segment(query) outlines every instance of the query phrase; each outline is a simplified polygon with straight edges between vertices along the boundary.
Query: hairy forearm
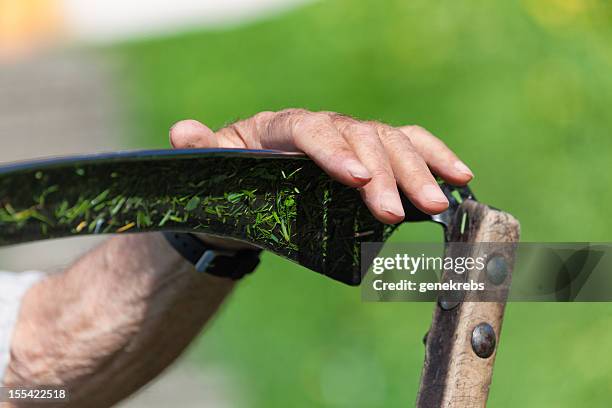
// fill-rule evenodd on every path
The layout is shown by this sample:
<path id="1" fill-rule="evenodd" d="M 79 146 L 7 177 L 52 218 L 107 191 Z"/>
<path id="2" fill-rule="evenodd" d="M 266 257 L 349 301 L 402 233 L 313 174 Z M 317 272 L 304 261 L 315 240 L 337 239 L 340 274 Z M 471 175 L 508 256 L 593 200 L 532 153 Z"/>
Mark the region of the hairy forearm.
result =
<path id="1" fill-rule="evenodd" d="M 5 379 L 5 385 L 57 385 L 70 389 L 70 406 L 102 407 L 108 406 L 132 393 L 158 374 L 182 352 L 216 310 L 233 286 L 233 281 L 198 273 L 168 245 L 159 233 L 114 237 L 81 259 L 67 271 L 49 277 L 31 288 L 25 296 L 13 337 L 11 359 Z"/>

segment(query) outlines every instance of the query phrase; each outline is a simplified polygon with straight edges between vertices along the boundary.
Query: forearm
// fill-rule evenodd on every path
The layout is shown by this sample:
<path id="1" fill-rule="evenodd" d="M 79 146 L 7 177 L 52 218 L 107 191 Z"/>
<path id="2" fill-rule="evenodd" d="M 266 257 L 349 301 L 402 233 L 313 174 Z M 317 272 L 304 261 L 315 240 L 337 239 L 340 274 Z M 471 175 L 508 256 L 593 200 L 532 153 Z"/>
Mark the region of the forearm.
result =
<path id="1" fill-rule="evenodd" d="M 157 375 L 181 353 L 216 310 L 234 285 L 232 281 L 194 272 L 192 265 L 185 261 L 165 241 L 161 234 L 155 234 L 116 236 L 81 259 L 66 272 L 49 277 L 30 289 L 24 297 L 18 321 L 13 335 L 11 360 L 5 378 L 5 385 L 59 385 L 69 389 L 71 398 L 70 406 L 108 406 L 130 394 Z"/>

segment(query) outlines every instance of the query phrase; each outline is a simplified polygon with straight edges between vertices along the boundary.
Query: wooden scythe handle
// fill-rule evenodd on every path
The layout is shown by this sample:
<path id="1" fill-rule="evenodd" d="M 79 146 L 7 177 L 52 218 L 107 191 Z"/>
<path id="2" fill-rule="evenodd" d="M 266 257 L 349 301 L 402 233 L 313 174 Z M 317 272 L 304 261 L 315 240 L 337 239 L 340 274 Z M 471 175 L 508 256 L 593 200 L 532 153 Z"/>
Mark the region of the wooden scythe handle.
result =
<path id="1" fill-rule="evenodd" d="M 468 297 L 457 304 L 439 302 L 434 311 L 431 327 L 426 337 L 426 353 L 417 400 L 417 408 L 441 407 L 485 407 L 487 400 L 505 307 L 505 295 L 500 302 L 470 302 Z M 474 201 L 468 200 L 462 203 L 449 227 L 447 234 L 447 242 L 517 242 L 519 238 L 519 224 L 515 218 L 508 214 Z M 514 255 L 513 245 L 505 245 L 501 255 L 507 260 L 507 285 L 511 277 Z M 448 245 L 446 256 L 451 256 Z"/>

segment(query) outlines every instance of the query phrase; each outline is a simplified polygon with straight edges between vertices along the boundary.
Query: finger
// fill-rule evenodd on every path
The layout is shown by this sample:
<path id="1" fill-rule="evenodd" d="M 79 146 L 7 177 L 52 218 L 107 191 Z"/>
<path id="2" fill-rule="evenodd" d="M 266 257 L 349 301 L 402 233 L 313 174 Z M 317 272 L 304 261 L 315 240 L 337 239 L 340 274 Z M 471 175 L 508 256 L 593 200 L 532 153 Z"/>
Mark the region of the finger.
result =
<path id="1" fill-rule="evenodd" d="M 405 126 L 398 129 L 408 136 L 411 142 L 417 151 L 436 175 L 438 175 L 451 184 L 460 185 L 466 185 L 474 176 L 472 172 L 442 141 L 420 126 Z"/>
<path id="2" fill-rule="evenodd" d="M 436 214 L 441 212 L 448 208 L 448 201 L 423 159 L 415 149 L 410 140 L 405 134 L 398 129 L 384 125 L 379 125 L 378 130 L 381 140 L 390 158 L 391 165 L 397 181 L 401 189 L 415 206 L 424 212 L 430 214 Z"/>
<path id="3" fill-rule="evenodd" d="M 172 126 L 169 133 L 171 145 L 175 148 L 183 149 L 192 148 L 209 148 L 220 147 L 213 131 L 206 126 L 199 122 L 194 120 L 184 120 L 178 122 Z"/>
<path id="4" fill-rule="evenodd" d="M 346 185 L 353 187 L 360 187 L 369 182 L 372 176 L 368 170 L 359 159 L 351 147 L 341 135 L 329 117 L 325 114 L 300 111 L 287 115 L 281 115 L 272 120 L 268 132 L 279 139 L 278 143 L 282 143 L 284 149 L 289 150 L 296 149 L 305 153 L 320 167 L 333 178 Z M 290 140 L 282 139 L 283 135 L 290 135 Z"/>
<path id="5" fill-rule="evenodd" d="M 405 215 L 389 158 L 375 128 L 367 124 L 346 117 L 334 116 L 334 122 L 342 135 L 362 162 L 373 176 L 370 182 L 360 189 L 362 197 L 371 212 L 379 221 L 389 224 L 394 224 L 402 221 Z"/>
<path id="6" fill-rule="evenodd" d="M 253 149 L 264 149 L 285 150 L 283 146 L 269 147 L 264 146 L 268 137 L 267 132 L 269 128 L 269 122 L 277 115 L 273 112 L 265 111 L 257 114 L 247 119 L 236 122 L 224 128 L 217 131 L 216 135 L 220 140 L 224 147 L 233 147 Z"/>

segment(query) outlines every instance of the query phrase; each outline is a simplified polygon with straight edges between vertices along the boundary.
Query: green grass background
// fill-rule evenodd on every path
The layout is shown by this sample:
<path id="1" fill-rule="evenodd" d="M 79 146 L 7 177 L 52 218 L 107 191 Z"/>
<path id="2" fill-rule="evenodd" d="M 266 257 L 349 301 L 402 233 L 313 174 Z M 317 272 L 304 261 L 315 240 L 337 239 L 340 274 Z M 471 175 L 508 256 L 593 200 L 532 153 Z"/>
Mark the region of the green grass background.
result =
<path id="1" fill-rule="evenodd" d="M 196 32 L 163 39 L 134 42 L 113 47 L 109 52 L 125 60 L 127 71 L 122 83 L 129 105 L 134 147 L 167 147 L 167 129 L 177 120 L 194 117 L 213 127 L 266 110 L 299 107 L 333 110 L 397 125 L 418 123 L 444 139 L 477 174 L 472 186 L 480 200 L 511 212 L 521 221 L 523 241 L 612 241 L 610 229 L 612 130 L 612 5 L 596 0 L 461 1 L 341 0 L 317 3 L 262 22 L 224 30 Z M 239 385 L 233 392 L 246 407 L 410 407 L 415 399 L 423 356 L 422 336 L 428 328 L 433 304 L 362 304 L 358 289 L 344 287 L 269 254 L 257 273 L 244 281 L 205 334 L 198 339 L 192 355 L 204 366 L 222 367 Z M 612 387 L 612 304 L 527 304 L 513 303 L 508 306 L 490 397 L 491 407 L 542 407 L 611 406 Z M 405 225 L 393 240 L 441 240 L 440 231 L 431 225 Z"/>

